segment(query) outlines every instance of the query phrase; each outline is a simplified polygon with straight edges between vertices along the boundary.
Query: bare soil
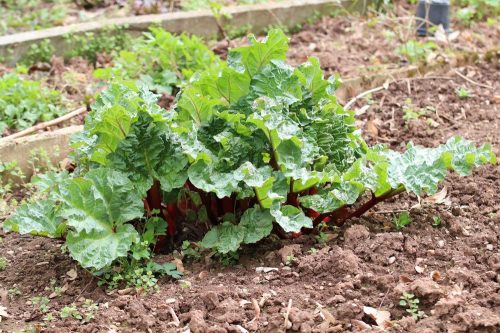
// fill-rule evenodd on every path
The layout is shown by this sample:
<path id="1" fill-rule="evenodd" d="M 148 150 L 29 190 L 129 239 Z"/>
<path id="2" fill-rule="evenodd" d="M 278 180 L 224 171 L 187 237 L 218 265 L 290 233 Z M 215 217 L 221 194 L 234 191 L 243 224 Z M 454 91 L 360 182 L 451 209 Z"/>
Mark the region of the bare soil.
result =
<path id="1" fill-rule="evenodd" d="M 411 64 L 420 66 L 438 62 L 455 64 L 466 61 L 471 57 L 498 49 L 498 41 L 500 37 L 500 25 L 489 26 L 485 23 L 479 22 L 469 28 L 457 27 L 456 36 L 447 41 L 444 36 L 437 39 L 432 37 L 420 38 L 415 37 L 415 25 L 413 13 L 408 16 L 376 16 L 372 17 L 346 16 L 331 17 L 325 16 L 315 23 L 305 25 L 300 31 L 291 35 L 290 44 L 287 61 L 295 66 L 305 62 L 307 58 L 313 56 L 319 59 L 326 76 L 339 75 L 342 79 L 357 77 L 366 77 L 379 73 L 409 66 Z M 424 50 L 425 56 L 412 63 L 398 49 L 411 39 L 421 43 L 432 41 L 436 42 L 436 48 L 432 50 Z M 246 37 L 229 41 L 220 41 L 214 47 L 214 51 L 224 58 L 227 54 L 228 48 L 247 44 Z"/>
<path id="2" fill-rule="evenodd" d="M 409 209 L 418 203 L 415 197 L 405 194 L 379 206 L 362 218 L 353 220 L 345 227 L 329 233 L 329 242 L 319 245 L 311 234 L 291 241 L 264 240 L 259 246 L 245 247 L 238 265 L 226 268 L 209 257 L 194 263 L 185 260 L 183 283 L 161 278 L 159 292 L 147 294 L 128 289 L 108 293 L 97 285 L 97 280 L 62 253 L 60 241 L 3 233 L 0 251 L 8 260 L 7 268 L 0 275 L 0 297 L 10 317 L 1 321 L 0 328 L 8 332 L 30 325 L 44 332 L 185 332 L 187 328 L 194 332 L 285 332 L 285 321 L 289 332 L 377 332 L 383 330 L 364 311 L 365 306 L 387 311 L 391 314 L 390 332 L 498 332 L 500 328 L 500 229 L 500 170 L 497 165 L 477 169 L 470 177 L 461 178 L 453 174 L 442 184 L 447 188 L 449 201 L 438 205 L 423 204 L 418 208 Z M 457 69 L 470 79 L 488 87 L 482 87 L 464 80 L 452 73 L 440 75 L 449 79 L 416 79 L 388 85 L 390 89 L 374 94 L 371 99 L 359 101 L 355 108 L 359 112 L 366 103 L 371 106 L 357 116 L 369 143 L 383 142 L 398 150 L 409 138 L 419 145 L 434 146 L 457 134 L 478 142 L 491 142 L 498 154 L 500 139 L 500 106 L 494 96 L 500 89 L 499 66 L 491 63 Z M 99 306 L 95 319 L 85 325 L 75 319 L 60 319 L 58 312 L 63 306 L 75 303 L 80 309 L 85 298 L 94 300 Z M 52 295 L 51 280 L 66 291 L 50 300 L 50 309 L 56 319 L 44 323 L 39 309 L 26 303 L 32 296 Z M 402 291 L 413 292 L 420 300 L 419 308 L 426 316 L 416 321 L 398 304 Z M 438 110 L 405 124 L 402 109 L 408 97 L 416 110 L 430 106 Z M 413 223 L 399 232 L 390 223 L 394 215 L 400 210 L 410 210 Z M 460 99 L 455 91 L 456 87 L 466 87 L 472 97 Z M 440 216 L 443 222 L 438 228 L 430 225 L 434 216 Z M 22 294 L 13 296 L 12 288 L 17 288 Z M 159 256 L 159 260 L 172 259 L 168 256 Z M 430 125 L 428 119 L 433 119 L 437 127 Z"/>

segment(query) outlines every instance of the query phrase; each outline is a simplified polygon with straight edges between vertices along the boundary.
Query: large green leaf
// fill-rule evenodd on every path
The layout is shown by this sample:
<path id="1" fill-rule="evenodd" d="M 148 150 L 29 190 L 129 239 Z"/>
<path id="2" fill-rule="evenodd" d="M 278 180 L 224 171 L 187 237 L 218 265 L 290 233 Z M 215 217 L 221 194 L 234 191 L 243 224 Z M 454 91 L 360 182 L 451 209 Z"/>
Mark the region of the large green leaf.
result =
<path id="1" fill-rule="evenodd" d="M 213 249 L 222 254 L 239 250 L 240 244 L 244 241 L 245 235 L 245 228 L 238 225 L 235 225 L 229 222 L 225 222 L 220 225 L 213 227 L 204 237 L 200 244 L 202 247 Z"/>
<path id="2" fill-rule="evenodd" d="M 118 146 L 115 152 L 108 156 L 109 162 L 108 167 L 109 167 L 127 174 L 130 180 L 134 183 L 134 187 L 144 196 L 152 185 L 154 179 L 159 180 L 163 190 L 168 192 L 172 190 L 183 186 L 187 178 L 187 172 L 186 167 L 188 163 L 187 157 L 181 152 L 180 147 L 172 142 L 170 138 L 171 133 L 168 127 L 163 123 L 157 122 L 153 122 L 149 115 L 141 115 L 129 134 Z"/>
<path id="3" fill-rule="evenodd" d="M 207 192 L 213 192 L 220 198 L 230 196 L 233 192 L 237 192 L 238 188 L 238 180 L 235 179 L 233 173 L 222 173 L 214 170 L 212 165 L 201 158 L 189 167 L 188 172 L 189 179 L 194 186 Z"/>
<path id="4" fill-rule="evenodd" d="M 288 39 L 282 31 L 277 29 L 269 30 L 267 37 L 264 41 L 260 42 L 253 36 L 249 36 L 250 46 L 246 46 L 235 48 L 230 50 L 228 58 L 229 65 L 235 69 L 240 71 L 245 70 L 247 75 L 252 77 L 273 60 L 285 60 L 288 47 Z"/>
<path id="5" fill-rule="evenodd" d="M 112 233 L 116 227 L 134 219 L 143 217 L 144 211 L 141 195 L 134 188 L 132 184 L 125 174 L 105 168 L 100 168 L 89 171 L 84 178 L 77 178 L 71 179 L 67 185 L 62 191 L 62 196 L 64 203 L 62 211 L 62 216 L 67 219 L 68 226 L 72 227 L 77 232 L 84 232 Z"/>
<path id="6" fill-rule="evenodd" d="M 307 62 L 301 65 L 296 69 L 295 73 L 300 81 L 300 82 L 307 92 L 306 98 L 310 98 L 310 104 L 315 105 L 323 98 L 331 99 L 333 96 L 329 94 L 328 89 L 333 90 L 332 83 L 324 79 L 323 71 L 322 70 L 318 59 L 314 57 L 310 57 Z"/>
<path id="7" fill-rule="evenodd" d="M 249 209 L 244 212 L 240 220 L 239 226 L 243 227 L 245 229 L 245 233 L 243 241 L 246 244 L 255 243 L 267 236 L 271 233 L 273 226 L 274 217 L 270 214 L 269 210 L 262 209 L 259 205 Z"/>
<path id="8" fill-rule="evenodd" d="M 278 224 L 282 227 L 285 232 L 297 232 L 304 228 L 312 228 L 313 226 L 312 221 L 309 217 L 305 216 L 304 212 L 300 209 L 294 206 L 288 205 L 284 205 L 280 207 L 279 205 L 274 205 L 271 209 L 270 213 L 275 219 Z"/>
<path id="9" fill-rule="evenodd" d="M 26 203 L 16 210 L 13 215 L 6 220 L 3 225 L 4 230 L 18 232 L 22 234 L 33 234 L 57 238 L 62 236 L 65 230 L 65 225 L 62 218 L 59 213 L 59 206 L 52 200 L 42 200 L 27 204 Z"/>
<path id="10" fill-rule="evenodd" d="M 110 230 L 98 231 L 94 230 L 90 232 L 83 231 L 79 232 L 74 231 L 70 231 L 67 236 L 67 246 L 71 256 L 81 264 L 84 268 L 92 268 L 98 270 L 111 265 L 118 258 L 127 256 L 132 244 L 139 242 L 139 234 L 131 224 L 118 225 L 115 230 Z"/>
<path id="11" fill-rule="evenodd" d="M 253 77 L 250 92 L 252 96 L 259 97 L 265 96 L 285 105 L 288 106 L 299 101 L 302 97 L 302 92 L 298 77 L 294 73 L 293 68 L 281 61 L 276 61 L 274 60 L 260 72 Z"/>

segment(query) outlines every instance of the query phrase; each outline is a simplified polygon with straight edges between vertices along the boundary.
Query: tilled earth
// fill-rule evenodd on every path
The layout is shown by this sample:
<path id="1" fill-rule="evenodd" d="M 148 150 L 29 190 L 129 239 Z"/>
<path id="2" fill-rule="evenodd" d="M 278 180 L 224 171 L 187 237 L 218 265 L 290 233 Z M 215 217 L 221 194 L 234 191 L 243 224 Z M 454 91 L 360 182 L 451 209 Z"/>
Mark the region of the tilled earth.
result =
<path id="1" fill-rule="evenodd" d="M 498 166 L 480 167 L 465 179 L 451 174 L 443 185 L 448 194 L 433 204 L 405 194 L 379 206 L 362 218 L 353 220 L 346 226 L 328 234 L 329 241 L 319 245 L 312 235 L 289 241 L 267 240 L 258 246 L 245 248 L 238 265 L 225 268 L 208 257 L 194 263 L 184 262 L 184 281 L 160 280 L 159 291 L 146 294 L 128 288 L 107 293 L 88 272 L 80 269 L 62 251 L 60 241 L 4 233 L 0 251 L 8 260 L 7 268 L 0 275 L 0 295 L 9 317 L 2 320 L 0 326 L 7 333 L 30 325 L 43 332 L 282 332 L 376 332 L 384 330 L 398 332 L 498 332 L 500 328 L 500 223 L 500 170 Z M 475 83 L 464 80 L 453 71 L 438 78 L 413 79 L 390 84 L 388 88 L 359 101 L 354 108 L 369 144 L 386 143 L 395 149 L 402 149 L 403 143 L 411 139 L 417 144 L 434 146 L 457 134 L 478 142 L 490 142 L 498 155 L 500 142 L 498 93 L 500 89 L 499 64 L 480 64 L 457 70 Z M 60 308 L 74 303 L 81 310 L 85 299 L 91 299 L 99 305 L 94 318 L 87 324 L 71 318 L 60 319 Z M 398 304 L 402 292 L 411 292 L 420 300 L 419 308 L 425 315 L 417 321 Z M 27 302 L 34 296 L 50 296 L 50 311 L 55 319 L 45 322 L 39 308 Z M 410 210 L 411 224 L 400 231 L 395 230 L 391 221 L 400 210 Z M 364 311 L 364 306 L 390 312 L 390 321 L 381 326 Z M 427 110 L 418 119 L 405 122 L 403 108 L 409 105 L 416 111 Z M 459 86 L 468 89 L 470 98 L 458 98 L 456 90 Z M 436 215 L 442 219 L 442 225 L 437 227 L 430 225 Z M 53 292 L 54 286 L 62 286 L 61 296 Z"/>

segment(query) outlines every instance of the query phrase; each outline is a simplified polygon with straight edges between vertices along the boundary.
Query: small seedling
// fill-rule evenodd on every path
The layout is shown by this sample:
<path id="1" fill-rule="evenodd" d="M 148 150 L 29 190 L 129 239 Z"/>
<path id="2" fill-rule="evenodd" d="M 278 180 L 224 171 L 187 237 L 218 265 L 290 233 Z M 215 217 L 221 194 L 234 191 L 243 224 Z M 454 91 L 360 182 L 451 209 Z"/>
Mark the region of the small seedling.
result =
<path id="1" fill-rule="evenodd" d="M 292 265 L 295 261 L 296 259 L 294 255 L 288 255 L 286 258 L 285 265 L 288 266 Z"/>
<path id="2" fill-rule="evenodd" d="M 422 311 L 419 311 L 419 304 L 420 300 L 414 295 L 410 293 L 403 292 L 402 297 L 401 295 L 399 305 L 407 309 L 404 310 L 409 313 L 416 321 L 421 318 L 426 314 Z"/>
<path id="3" fill-rule="evenodd" d="M 432 42 L 423 43 L 415 40 L 411 40 L 406 43 L 397 49 L 398 53 L 404 56 L 412 63 L 420 62 L 425 61 L 428 53 L 437 48 L 436 44 Z"/>
<path id="4" fill-rule="evenodd" d="M 181 248 L 182 254 L 186 259 L 198 260 L 201 257 L 200 248 L 194 245 L 189 241 L 187 240 L 183 241 Z"/>
<path id="5" fill-rule="evenodd" d="M 54 320 L 54 317 L 52 313 L 49 313 L 43 317 L 43 321 L 47 321 L 49 322 Z"/>
<path id="6" fill-rule="evenodd" d="M 442 222 L 442 220 L 440 216 L 433 216 L 433 220 L 431 224 L 432 224 L 433 227 L 437 227 L 441 226 Z"/>
<path id="7" fill-rule="evenodd" d="M 19 288 L 15 287 L 8 290 L 8 296 L 11 301 L 22 294 Z"/>
<path id="8" fill-rule="evenodd" d="M 317 253 L 319 251 L 315 248 L 313 247 L 309 249 L 308 252 L 308 253 L 313 255 Z"/>
<path id="9" fill-rule="evenodd" d="M 396 229 L 399 230 L 403 229 L 405 227 L 411 223 L 411 221 L 410 216 L 408 212 L 401 212 L 398 217 L 394 217 L 393 219 L 393 223 Z"/>
<path id="10" fill-rule="evenodd" d="M 4 257 L 0 257 L 0 271 L 4 271 L 6 269 L 8 262 L 6 258 Z"/>
<path id="11" fill-rule="evenodd" d="M 456 93 L 459 98 L 461 99 L 465 99 L 471 97 L 471 93 L 465 88 L 463 87 L 459 87 L 461 88 L 456 89 Z"/>
<path id="12" fill-rule="evenodd" d="M 82 315 L 75 305 L 73 304 L 69 306 L 65 306 L 65 307 L 61 309 L 60 314 L 61 319 L 70 318 L 74 318 L 79 320 L 83 319 Z"/>
<path id="13" fill-rule="evenodd" d="M 403 113 L 404 111 L 403 119 L 405 123 L 406 128 L 412 120 L 414 120 L 418 119 L 426 114 L 428 110 L 426 109 L 416 110 L 412 102 L 411 98 L 407 98 L 403 106 Z"/>
<path id="14" fill-rule="evenodd" d="M 34 296 L 36 297 L 32 297 L 31 300 L 30 300 L 32 304 L 38 306 L 38 309 L 43 313 L 47 313 L 49 310 L 49 304 L 50 300 L 46 297 L 38 296 Z"/>

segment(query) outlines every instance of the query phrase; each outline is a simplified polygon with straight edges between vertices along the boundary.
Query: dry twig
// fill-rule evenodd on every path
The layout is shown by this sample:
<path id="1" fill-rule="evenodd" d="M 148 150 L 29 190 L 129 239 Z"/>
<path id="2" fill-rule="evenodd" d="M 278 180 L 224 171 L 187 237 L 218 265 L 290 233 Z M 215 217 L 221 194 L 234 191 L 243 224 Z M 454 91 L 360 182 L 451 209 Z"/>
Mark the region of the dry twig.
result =
<path id="1" fill-rule="evenodd" d="M 284 323 L 285 329 L 286 330 L 288 329 L 289 321 L 289 315 L 291 310 L 292 304 L 292 299 L 289 299 L 288 305 L 286 310 Z"/>
<path id="2" fill-rule="evenodd" d="M 463 79 L 470 83 L 480 87 L 483 87 L 489 89 L 493 89 L 493 87 L 488 85 L 482 84 L 475 81 L 474 81 L 461 73 L 456 69 L 455 68 L 454 72 Z"/>
<path id="3" fill-rule="evenodd" d="M 0 143 L 5 142 L 22 137 L 23 137 L 48 127 L 57 125 L 72 118 L 82 114 L 87 111 L 87 107 L 82 107 L 64 115 L 58 118 L 45 122 L 39 123 L 36 125 L 21 131 L 5 137 L 0 139 Z"/>

